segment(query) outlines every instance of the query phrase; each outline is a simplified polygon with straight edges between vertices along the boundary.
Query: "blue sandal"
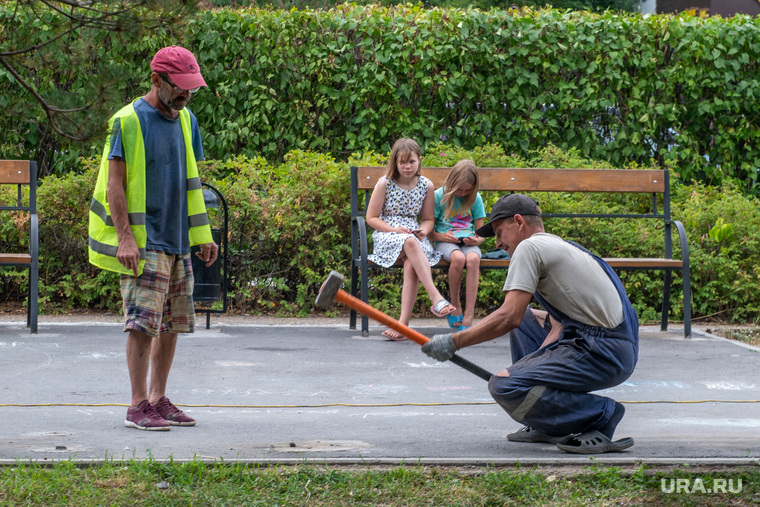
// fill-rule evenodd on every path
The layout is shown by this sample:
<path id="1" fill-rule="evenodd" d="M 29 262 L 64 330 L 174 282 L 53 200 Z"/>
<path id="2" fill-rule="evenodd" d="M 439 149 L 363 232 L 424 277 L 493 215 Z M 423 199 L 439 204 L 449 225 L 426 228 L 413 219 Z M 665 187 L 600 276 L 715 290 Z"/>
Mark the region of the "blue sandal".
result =
<path id="1" fill-rule="evenodd" d="M 463 319 L 463 315 L 455 316 L 450 314 L 445 316 L 451 329 L 459 330 L 463 329 L 461 325 L 461 323 Z"/>

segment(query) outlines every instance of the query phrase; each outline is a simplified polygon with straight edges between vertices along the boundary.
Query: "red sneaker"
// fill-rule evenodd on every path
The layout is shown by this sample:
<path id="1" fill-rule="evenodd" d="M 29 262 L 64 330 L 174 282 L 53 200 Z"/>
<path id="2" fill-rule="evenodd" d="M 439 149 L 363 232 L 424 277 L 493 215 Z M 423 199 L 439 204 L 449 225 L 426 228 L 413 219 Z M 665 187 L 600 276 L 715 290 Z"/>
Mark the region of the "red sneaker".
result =
<path id="1" fill-rule="evenodd" d="M 172 425 L 185 426 L 193 426 L 197 423 L 195 420 L 187 415 L 170 402 L 168 398 L 164 396 L 155 405 L 156 411 L 165 421 Z"/>
<path id="2" fill-rule="evenodd" d="M 136 408 L 129 408 L 124 423 L 125 427 L 130 427 L 142 430 L 157 431 L 165 431 L 170 430 L 170 423 L 162 418 L 152 405 L 147 400 L 143 400 Z"/>

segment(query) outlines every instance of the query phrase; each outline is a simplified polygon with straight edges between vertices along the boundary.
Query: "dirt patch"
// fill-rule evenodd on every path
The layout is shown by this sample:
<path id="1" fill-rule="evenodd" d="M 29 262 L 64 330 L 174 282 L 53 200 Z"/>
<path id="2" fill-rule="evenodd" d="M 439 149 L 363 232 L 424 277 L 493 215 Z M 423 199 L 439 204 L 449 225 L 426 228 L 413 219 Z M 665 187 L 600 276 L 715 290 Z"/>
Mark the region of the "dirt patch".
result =
<path id="1" fill-rule="evenodd" d="M 760 327 L 754 326 L 728 327 L 724 325 L 719 327 L 706 329 L 707 332 L 724 338 L 741 342 L 750 345 L 760 347 Z"/>
<path id="2" fill-rule="evenodd" d="M 26 307 L 22 303 L 14 301 L 8 301 L 0 304 L 0 314 L 13 315 L 26 315 Z"/>

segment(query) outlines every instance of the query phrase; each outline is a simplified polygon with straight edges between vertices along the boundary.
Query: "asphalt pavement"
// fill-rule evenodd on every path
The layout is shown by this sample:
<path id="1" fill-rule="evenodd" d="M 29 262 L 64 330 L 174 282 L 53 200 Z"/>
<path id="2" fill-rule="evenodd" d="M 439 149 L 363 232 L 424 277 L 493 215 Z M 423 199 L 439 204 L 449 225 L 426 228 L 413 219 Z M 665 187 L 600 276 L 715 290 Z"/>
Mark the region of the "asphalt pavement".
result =
<path id="1" fill-rule="evenodd" d="M 626 413 L 614 438 L 633 437 L 636 445 L 626 451 L 590 457 L 564 453 L 552 445 L 507 442 L 506 434 L 521 428 L 489 396 L 486 381 L 451 363 L 439 363 L 425 356 L 414 342 L 388 342 L 379 333 L 385 328 L 371 324 L 369 338 L 349 329 L 347 319 L 261 321 L 257 319 L 212 317 L 210 329 L 201 328 L 191 335 L 181 335 L 167 393 L 173 402 L 198 421 L 195 427 L 174 427 L 168 432 L 141 431 L 123 426 L 129 398 L 129 382 L 125 356 L 125 337 L 117 318 L 71 322 L 42 316 L 37 336 L 29 333 L 22 318 L 0 323 L 0 465 L 32 460 L 43 463 L 70 459 L 85 462 L 130 459 L 216 460 L 266 463 L 507 465 L 608 463 L 613 464 L 760 464 L 760 351 L 698 330 L 687 340 L 677 326 L 664 333 L 653 327 L 642 327 L 639 364 L 631 378 L 620 386 L 600 392 L 626 404 Z M 509 366 L 509 340 L 502 338 L 459 351 L 461 356 L 493 373 Z M 445 329 L 445 321 L 413 320 L 411 326 L 429 336 Z"/>

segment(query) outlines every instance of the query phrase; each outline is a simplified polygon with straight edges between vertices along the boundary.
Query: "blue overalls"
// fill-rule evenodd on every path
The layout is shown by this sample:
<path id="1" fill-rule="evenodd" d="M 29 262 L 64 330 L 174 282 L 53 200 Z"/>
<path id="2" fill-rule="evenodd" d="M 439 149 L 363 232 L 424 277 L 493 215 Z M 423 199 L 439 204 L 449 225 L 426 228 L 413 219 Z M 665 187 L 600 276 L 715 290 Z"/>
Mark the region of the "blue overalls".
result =
<path id="1" fill-rule="evenodd" d="M 489 390 L 492 396 L 514 420 L 552 435 L 565 435 L 603 428 L 612 416 L 615 406 L 614 400 L 588 392 L 612 387 L 624 382 L 633 372 L 638 356 L 638 317 L 628 298 L 622 283 L 617 275 L 607 263 L 581 246 L 567 241 L 593 257 L 605 271 L 615 286 L 623 304 L 624 321 L 613 329 L 586 325 L 571 319 L 553 307 L 537 292 L 533 295 L 546 311 L 563 325 L 563 330 L 558 340 L 544 348 L 540 347 L 549 331 L 540 325 L 528 307 L 519 327 L 510 333 L 513 364 L 508 369 L 510 377 L 493 376 L 489 382 Z"/>

